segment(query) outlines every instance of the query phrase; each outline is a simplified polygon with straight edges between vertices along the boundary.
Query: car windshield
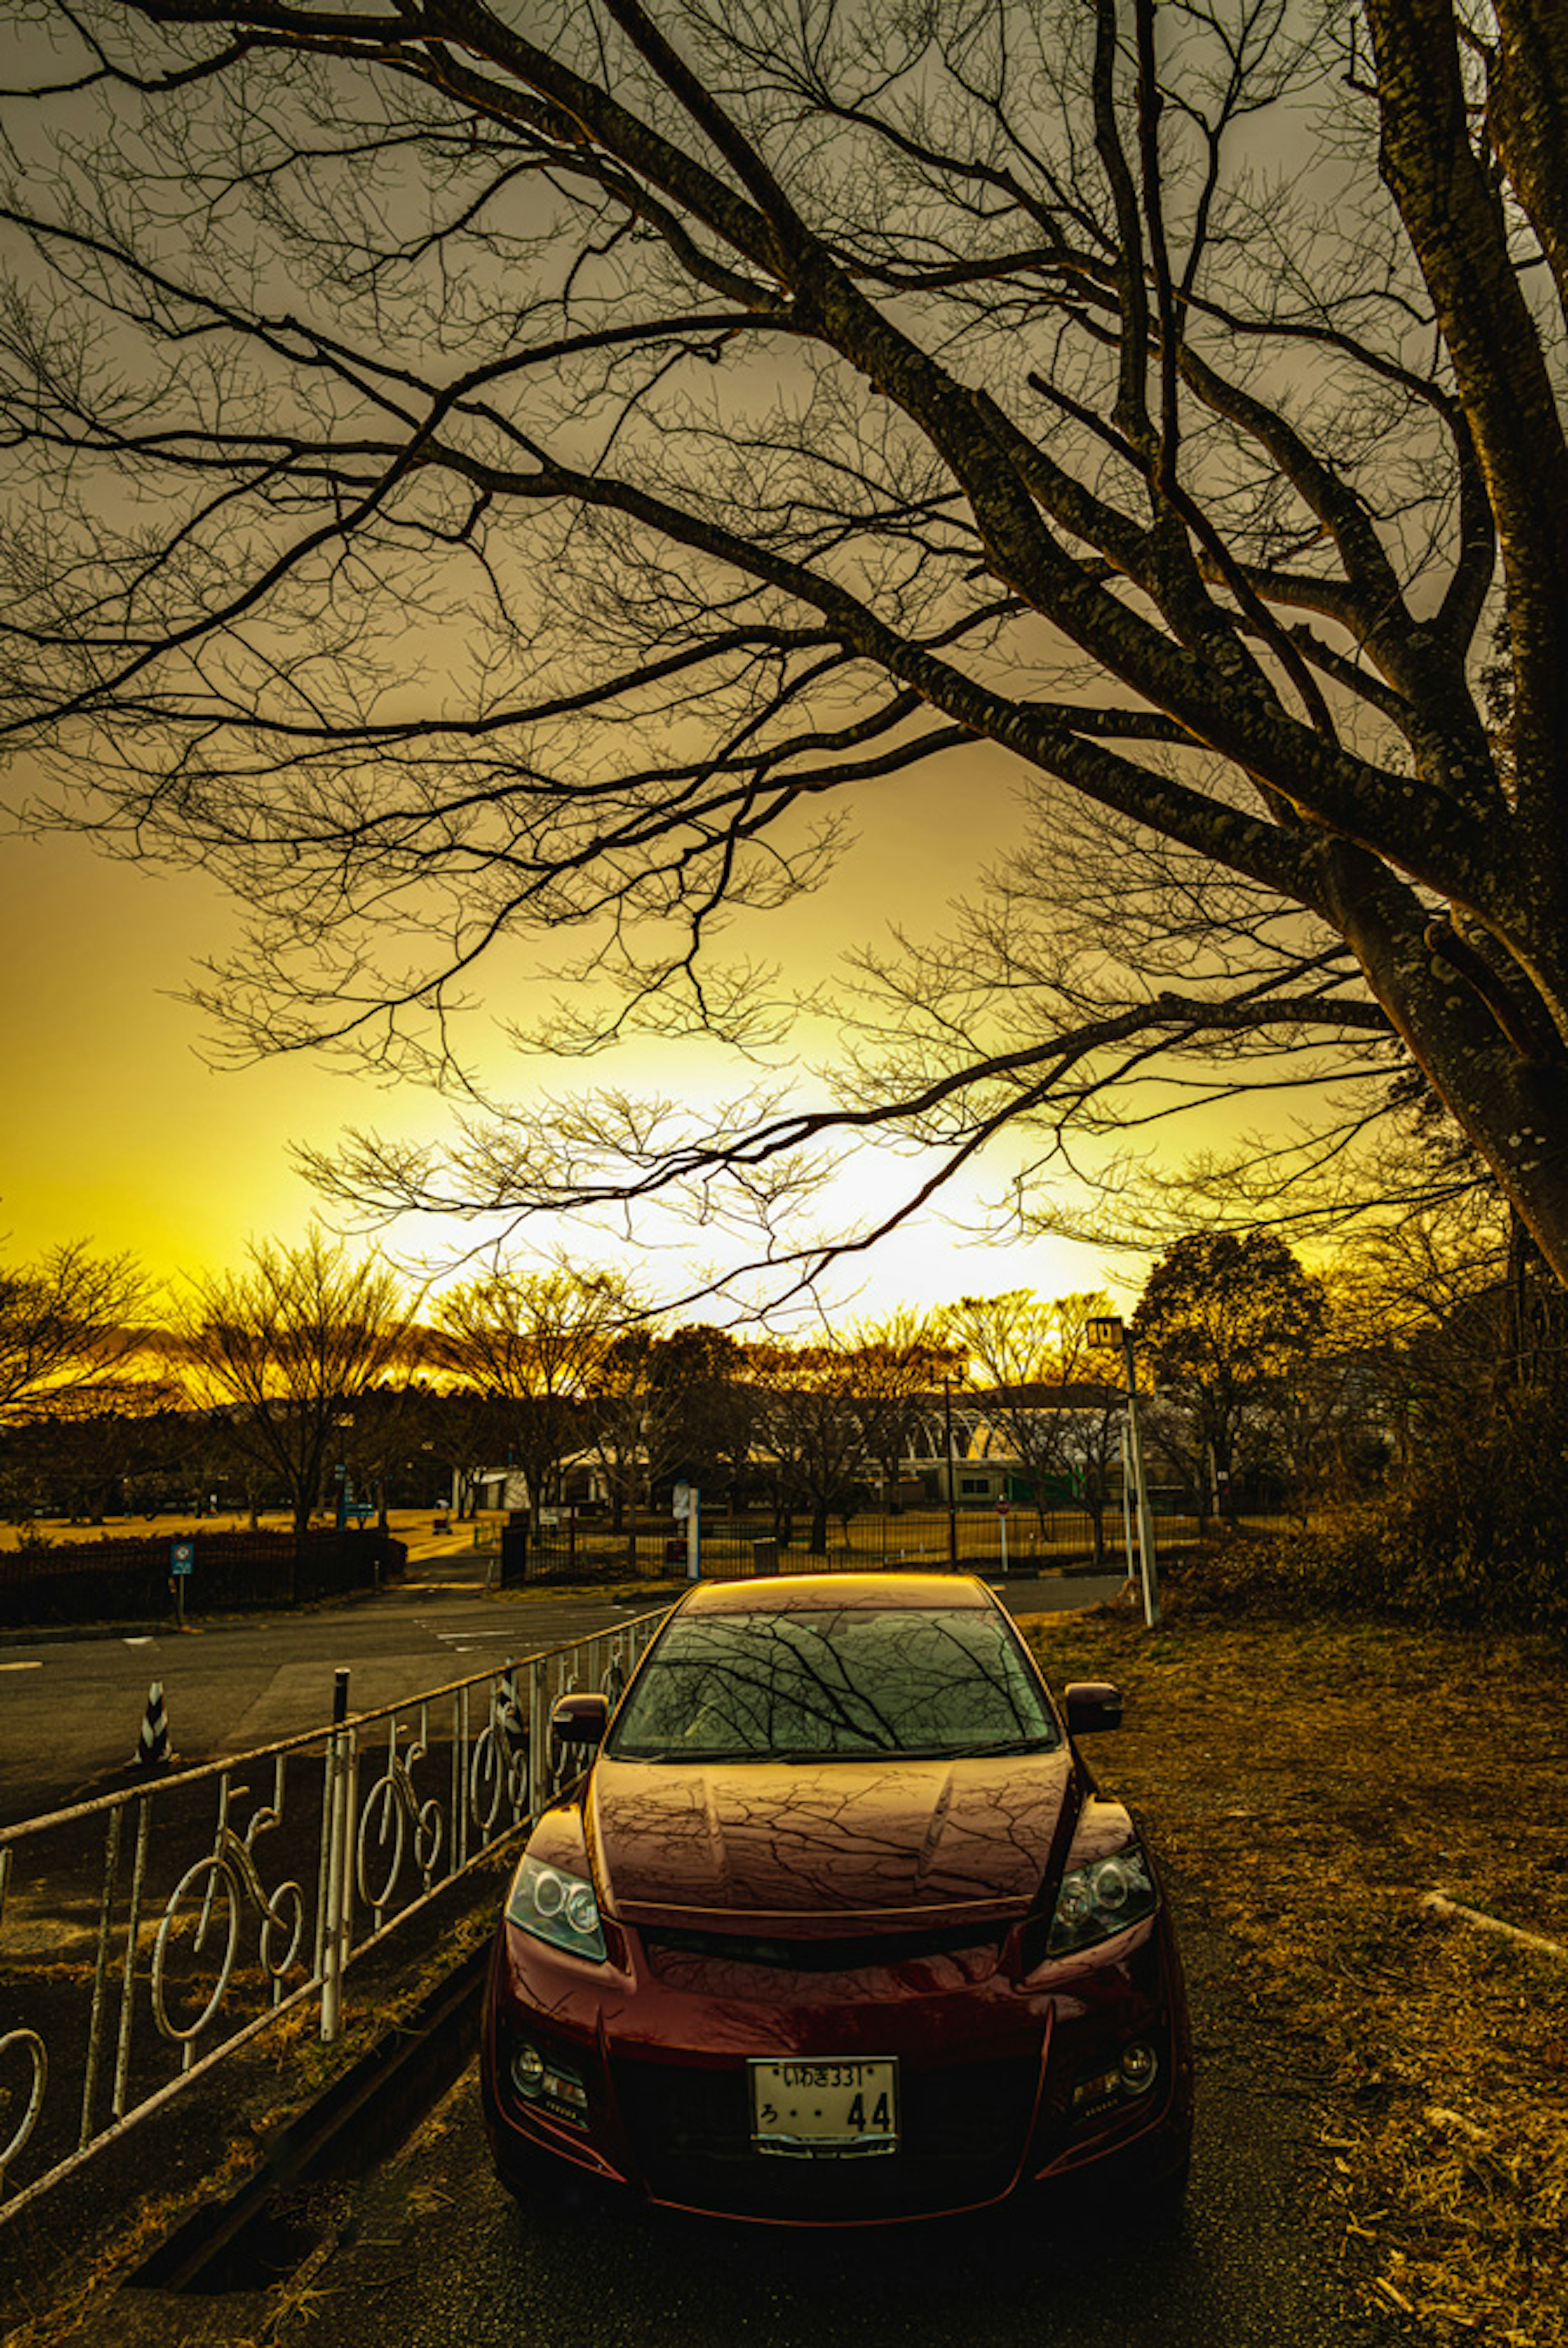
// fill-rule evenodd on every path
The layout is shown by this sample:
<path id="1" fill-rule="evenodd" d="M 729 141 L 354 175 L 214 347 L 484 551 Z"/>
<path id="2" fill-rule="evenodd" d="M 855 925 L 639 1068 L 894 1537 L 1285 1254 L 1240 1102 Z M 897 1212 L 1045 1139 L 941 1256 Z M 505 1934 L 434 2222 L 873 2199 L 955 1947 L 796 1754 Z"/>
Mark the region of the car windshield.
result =
<path id="1" fill-rule="evenodd" d="M 621 1759 L 849 1758 L 881 1754 L 924 1757 L 1044 1748 L 1060 1742 L 1055 1721 L 1005 1619 L 976 1607 L 750 1612 L 682 1615 L 671 1623 L 625 1700 L 607 1748 Z"/>

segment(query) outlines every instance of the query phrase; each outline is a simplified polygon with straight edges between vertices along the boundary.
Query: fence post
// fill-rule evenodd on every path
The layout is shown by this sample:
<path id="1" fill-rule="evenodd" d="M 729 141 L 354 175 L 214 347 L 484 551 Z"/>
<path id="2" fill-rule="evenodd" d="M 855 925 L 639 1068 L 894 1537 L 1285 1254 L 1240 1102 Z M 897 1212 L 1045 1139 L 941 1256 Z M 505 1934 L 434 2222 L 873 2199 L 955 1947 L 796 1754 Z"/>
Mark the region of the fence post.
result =
<path id="1" fill-rule="evenodd" d="M 545 1806 L 548 1778 L 548 1663 L 541 1657 L 529 1663 L 529 1696 L 528 1788 L 528 1816 L 536 1818 Z"/>
<path id="2" fill-rule="evenodd" d="M 323 1832 L 326 1838 L 325 1906 L 320 2035 L 323 2043 L 333 2043 L 340 2034 L 344 1926 L 348 1908 L 347 1878 L 348 1737 L 343 1725 L 347 1712 L 349 1672 L 340 1667 L 334 1673 L 333 1726 L 328 1747 L 327 1782 L 323 1801 Z"/>

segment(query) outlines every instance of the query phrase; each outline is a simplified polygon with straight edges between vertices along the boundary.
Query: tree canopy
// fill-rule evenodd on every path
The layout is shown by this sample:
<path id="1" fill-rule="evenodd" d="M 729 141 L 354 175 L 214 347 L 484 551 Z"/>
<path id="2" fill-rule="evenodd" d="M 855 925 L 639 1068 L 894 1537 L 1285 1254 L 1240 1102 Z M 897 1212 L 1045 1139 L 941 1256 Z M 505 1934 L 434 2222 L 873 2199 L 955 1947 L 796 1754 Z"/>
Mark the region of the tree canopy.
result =
<path id="1" fill-rule="evenodd" d="M 724 1117 L 582 1103 L 541 1132 L 480 1109 L 446 1153 L 359 1142 L 333 1178 L 350 1196 L 514 1211 L 696 1188 L 704 1213 L 726 1175 L 753 1197 L 810 1141 L 888 1128 L 965 1161 L 1022 1118 L 1056 1151 L 1105 1088 L 1159 1074 L 1179 1094 L 1219 1058 L 1274 1086 L 1340 1066 L 1376 1089 L 1414 1059 L 1555 1268 L 1568 1280 L 1568 442 L 1562 414 L 1568 265 L 1568 30 L 1526 0 L 1061 0 L 843 5 L 560 0 L 522 17 L 478 0 L 34 1 L 15 14 L 1 215 L 20 241 L 0 320 L 0 429 L 13 512 L 0 720 L 61 811 L 123 849 L 210 862 L 252 909 L 251 947 L 209 983 L 241 1048 L 357 1047 L 392 1071 L 452 1076 L 452 1014 L 499 940 L 521 932 L 571 943 L 565 1006 L 532 1032 L 583 1051 L 635 1025 L 765 1035 L 766 974 L 724 959 L 724 922 L 820 879 L 842 801 L 989 747 L 1032 781 L 1054 899 L 1079 897 L 1074 836 L 1120 880 L 1120 925 L 1108 941 L 1091 916 L 1043 956 L 958 963 L 938 992 L 900 977 L 840 1097 Z"/>
<path id="2" fill-rule="evenodd" d="M 1266 1456 L 1276 1434 L 1292 1378 L 1306 1365 L 1324 1331 L 1327 1313 L 1322 1282 L 1304 1271 L 1288 1247 L 1270 1231 L 1193 1233 L 1177 1241 L 1152 1270 L 1132 1323 L 1132 1334 L 1153 1356 L 1157 1386 L 1181 1407 L 1179 1422 L 1161 1422 L 1157 1439 L 1181 1461 L 1193 1490 L 1203 1492 L 1205 1478 L 1228 1479 Z"/>

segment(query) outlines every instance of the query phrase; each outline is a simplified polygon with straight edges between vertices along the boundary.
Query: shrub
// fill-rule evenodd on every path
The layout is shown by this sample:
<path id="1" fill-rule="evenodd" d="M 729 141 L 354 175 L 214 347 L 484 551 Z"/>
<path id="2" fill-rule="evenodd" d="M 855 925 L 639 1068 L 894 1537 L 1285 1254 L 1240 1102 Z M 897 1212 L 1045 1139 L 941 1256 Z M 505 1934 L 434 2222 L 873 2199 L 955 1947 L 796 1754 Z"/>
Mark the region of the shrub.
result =
<path id="1" fill-rule="evenodd" d="M 1526 1395 L 1474 1432 L 1450 1426 L 1441 1441 L 1416 1459 L 1403 1485 L 1374 1500 L 1342 1509 L 1298 1535 L 1208 1545 L 1194 1556 L 1181 1581 L 1189 1603 L 1233 1608 L 1256 1603 L 1288 1612 L 1364 1612 L 1429 1623 L 1568 1632 L 1568 1447 L 1561 1413 L 1543 1397 Z"/>

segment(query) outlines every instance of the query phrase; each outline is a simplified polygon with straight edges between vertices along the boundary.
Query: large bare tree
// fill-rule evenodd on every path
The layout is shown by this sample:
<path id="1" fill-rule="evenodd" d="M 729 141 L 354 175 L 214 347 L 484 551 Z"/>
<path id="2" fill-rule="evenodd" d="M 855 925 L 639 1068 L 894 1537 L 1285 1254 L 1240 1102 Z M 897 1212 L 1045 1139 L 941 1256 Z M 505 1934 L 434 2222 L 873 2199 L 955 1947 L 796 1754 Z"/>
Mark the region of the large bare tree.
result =
<path id="1" fill-rule="evenodd" d="M 210 983 L 241 1046 L 355 1045 L 394 1070 L 450 1071 L 453 1013 L 481 956 L 519 927 L 576 938 L 557 1046 L 645 1025 L 764 1031 L 771 988 L 714 947 L 729 913 L 774 903 L 819 877 L 839 800 L 951 760 L 959 828 L 967 760 L 989 745 L 1113 847 L 1160 863 L 1147 954 L 1081 955 L 983 1042 L 957 1016 L 869 1045 L 845 1094 L 739 1119 L 581 1103 L 543 1135 L 477 1113 L 450 1154 L 359 1145 L 337 1177 L 356 1196 L 522 1210 L 694 1186 L 708 1214 L 727 1172 L 753 1187 L 810 1141 L 889 1124 L 964 1162 L 1020 1116 L 1057 1128 L 1106 1084 L 1256 1043 L 1272 1076 L 1418 1063 L 1557 1272 L 1568 1280 L 1568 439 L 1562 416 L 1568 256 L 1568 30 L 1533 0 L 922 0 L 919 5 L 565 0 L 524 16 L 469 0 L 38 0 L 15 15 L 4 219 L 25 242 L 4 304 L 0 427 L 13 501 L 4 721 L 67 810 L 123 849 L 211 863 L 254 909 L 252 950 Z"/>

